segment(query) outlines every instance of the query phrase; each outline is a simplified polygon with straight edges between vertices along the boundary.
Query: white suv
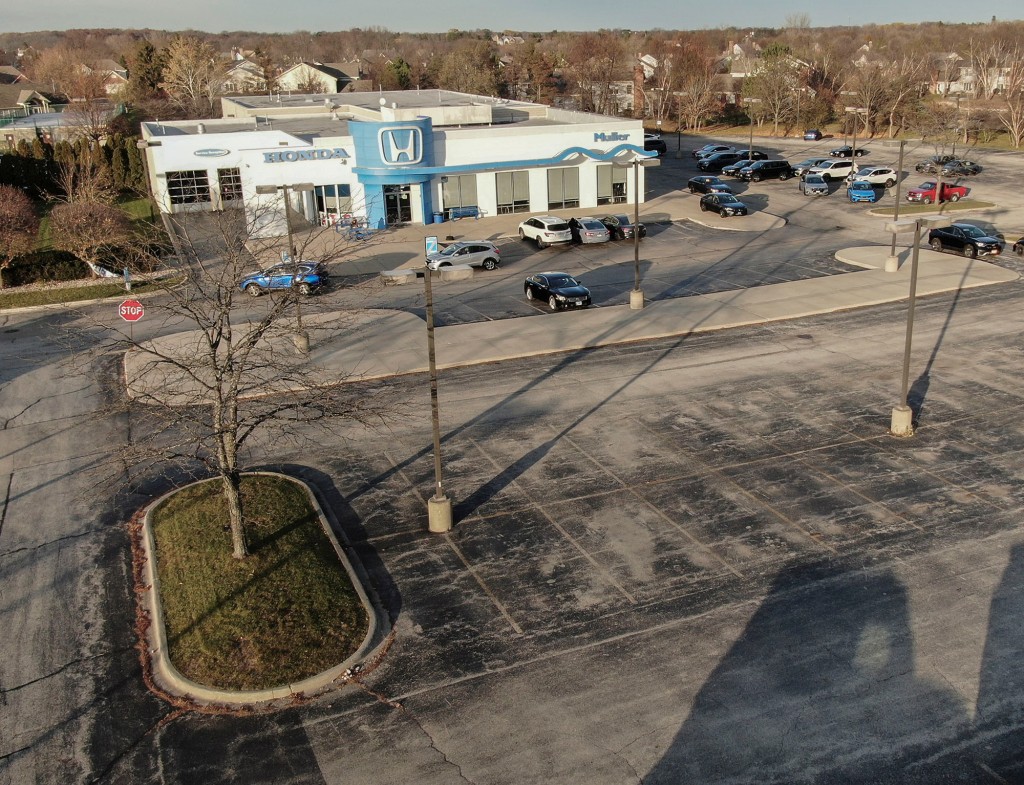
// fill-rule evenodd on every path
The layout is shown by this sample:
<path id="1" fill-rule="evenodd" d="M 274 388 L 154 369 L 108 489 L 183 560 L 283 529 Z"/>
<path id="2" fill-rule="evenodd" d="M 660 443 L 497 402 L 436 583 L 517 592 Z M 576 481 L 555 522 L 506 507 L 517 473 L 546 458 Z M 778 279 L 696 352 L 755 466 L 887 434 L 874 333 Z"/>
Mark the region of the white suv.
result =
<path id="1" fill-rule="evenodd" d="M 853 172 L 854 163 L 850 160 L 846 160 L 830 159 L 810 169 L 809 173 L 820 174 L 825 181 L 843 179 Z"/>
<path id="2" fill-rule="evenodd" d="M 875 185 L 883 186 L 890 189 L 899 179 L 898 173 L 894 169 L 887 167 L 865 167 L 854 173 L 852 171 L 847 179 L 849 182 L 858 181 L 865 181 Z"/>
<path id="3" fill-rule="evenodd" d="M 565 219 L 556 216 L 549 215 L 530 218 L 519 224 L 519 235 L 521 239 L 530 239 L 536 242 L 538 248 L 545 248 L 553 244 L 571 242 L 572 236 L 568 223 Z"/>

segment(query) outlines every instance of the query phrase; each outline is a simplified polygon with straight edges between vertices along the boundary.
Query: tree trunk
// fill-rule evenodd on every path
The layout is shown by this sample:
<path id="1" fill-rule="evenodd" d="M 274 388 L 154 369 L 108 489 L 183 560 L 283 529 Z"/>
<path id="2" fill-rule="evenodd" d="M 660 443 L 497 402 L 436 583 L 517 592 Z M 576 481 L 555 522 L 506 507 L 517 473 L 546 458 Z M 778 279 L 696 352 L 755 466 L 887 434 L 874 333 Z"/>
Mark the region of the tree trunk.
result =
<path id="1" fill-rule="evenodd" d="M 243 523 L 243 514 L 240 490 L 240 474 L 236 472 L 223 476 L 222 480 L 224 497 L 228 507 L 229 519 L 232 543 L 233 557 L 237 559 L 244 559 L 248 554 Z"/>

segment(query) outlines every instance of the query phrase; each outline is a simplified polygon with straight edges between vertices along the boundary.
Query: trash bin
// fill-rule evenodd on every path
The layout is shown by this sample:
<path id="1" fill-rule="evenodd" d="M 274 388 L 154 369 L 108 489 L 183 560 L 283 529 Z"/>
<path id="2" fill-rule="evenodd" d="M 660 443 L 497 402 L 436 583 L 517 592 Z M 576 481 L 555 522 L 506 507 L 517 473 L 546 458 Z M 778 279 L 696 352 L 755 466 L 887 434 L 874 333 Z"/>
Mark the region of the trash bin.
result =
<path id="1" fill-rule="evenodd" d="M 444 217 L 442 212 L 433 212 L 433 223 L 439 224 L 444 222 Z"/>

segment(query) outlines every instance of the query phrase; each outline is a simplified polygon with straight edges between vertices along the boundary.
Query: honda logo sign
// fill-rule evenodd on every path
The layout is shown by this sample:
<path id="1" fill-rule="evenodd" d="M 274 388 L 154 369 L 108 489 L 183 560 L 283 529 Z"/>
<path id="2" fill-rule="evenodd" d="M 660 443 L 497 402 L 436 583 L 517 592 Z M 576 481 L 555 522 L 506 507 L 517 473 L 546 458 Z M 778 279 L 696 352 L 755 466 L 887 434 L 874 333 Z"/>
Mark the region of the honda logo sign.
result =
<path id="1" fill-rule="evenodd" d="M 381 161 L 385 164 L 393 166 L 402 166 L 420 163 L 423 157 L 423 142 L 422 129 L 412 126 L 383 128 L 378 130 L 378 145 Z"/>

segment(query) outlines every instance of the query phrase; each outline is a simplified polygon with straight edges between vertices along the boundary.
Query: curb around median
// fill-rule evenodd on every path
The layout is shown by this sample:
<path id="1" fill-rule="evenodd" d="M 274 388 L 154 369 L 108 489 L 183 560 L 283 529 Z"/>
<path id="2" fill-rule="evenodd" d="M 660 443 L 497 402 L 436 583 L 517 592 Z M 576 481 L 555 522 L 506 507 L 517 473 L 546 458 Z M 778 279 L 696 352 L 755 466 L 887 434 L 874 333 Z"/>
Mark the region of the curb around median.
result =
<path id="1" fill-rule="evenodd" d="M 302 487 L 361 601 L 368 618 L 368 628 L 362 642 L 353 654 L 337 665 L 300 681 L 268 689 L 236 691 L 211 687 L 194 682 L 180 673 L 170 660 L 156 566 L 156 548 L 151 522 L 152 513 L 163 502 L 182 490 L 211 480 L 202 480 L 174 489 L 150 503 L 143 511 L 139 541 L 141 565 L 136 565 L 136 575 L 142 578 L 136 589 L 141 613 L 149 616 L 144 641 L 140 641 L 141 654 L 148 660 L 150 674 L 155 687 L 173 698 L 184 699 L 196 708 L 229 706 L 259 708 L 276 701 L 290 702 L 324 691 L 336 682 L 344 683 L 365 672 L 381 658 L 390 644 L 391 635 L 378 642 L 381 626 L 377 604 L 371 601 L 360 575 L 337 538 L 328 518 L 310 486 L 301 479 L 278 472 L 257 471 L 244 474 L 281 477 Z"/>

